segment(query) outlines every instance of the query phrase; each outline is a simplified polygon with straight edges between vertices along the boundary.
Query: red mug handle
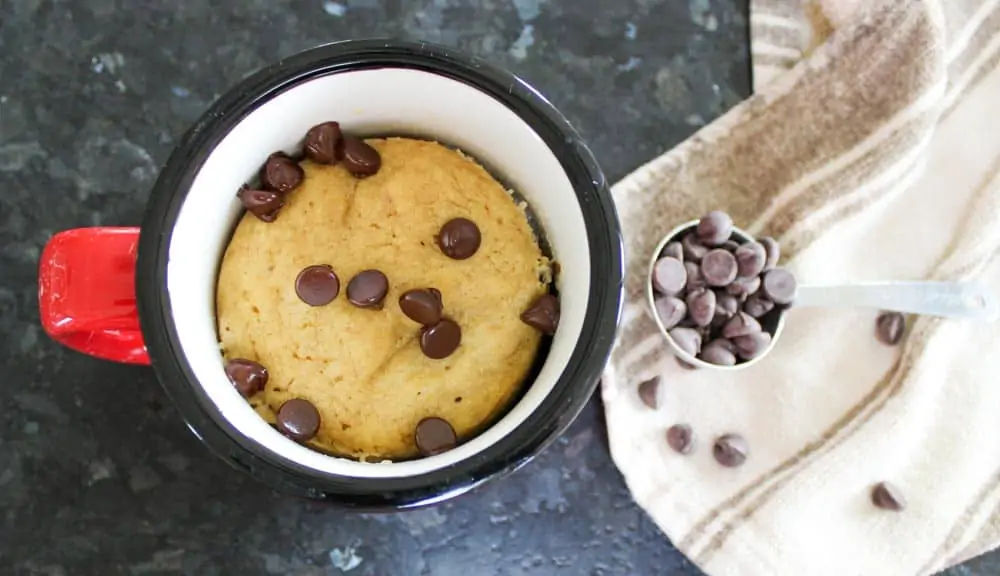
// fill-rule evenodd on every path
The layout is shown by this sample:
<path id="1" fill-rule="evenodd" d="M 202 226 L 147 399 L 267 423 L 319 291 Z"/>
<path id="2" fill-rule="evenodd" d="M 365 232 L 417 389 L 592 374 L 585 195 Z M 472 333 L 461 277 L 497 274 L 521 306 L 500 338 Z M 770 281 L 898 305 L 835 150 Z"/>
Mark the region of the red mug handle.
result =
<path id="1" fill-rule="evenodd" d="M 42 326 L 50 337 L 68 347 L 92 356 L 123 363 L 148 365 L 150 361 L 140 329 L 136 303 L 135 272 L 139 227 L 94 227 L 68 230 L 58 233 L 51 238 L 42 252 L 39 271 L 39 307 Z"/>

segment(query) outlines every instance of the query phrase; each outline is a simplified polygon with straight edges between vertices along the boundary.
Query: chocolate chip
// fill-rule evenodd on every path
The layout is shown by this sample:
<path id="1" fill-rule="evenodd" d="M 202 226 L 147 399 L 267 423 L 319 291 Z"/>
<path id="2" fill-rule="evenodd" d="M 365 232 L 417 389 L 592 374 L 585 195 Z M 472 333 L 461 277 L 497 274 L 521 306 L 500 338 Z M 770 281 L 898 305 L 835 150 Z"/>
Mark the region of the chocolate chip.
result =
<path id="1" fill-rule="evenodd" d="M 702 340 L 701 334 L 696 330 L 691 328 L 677 327 L 667 332 L 677 346 L 691 356 L 694 357 L 700 352 Z"/>
<path id="2" fill-rule="evenodd" d="M 725 286 L 729 284 L 736 278 L 737 272 L 737 264 L 736 259 L 733 254 L 722 249 L 714 249 L 706 254 L 701 263 L 701 270 L 706 282 L 709 286 Z"/>
<path id="3" fill-rule="evenodd" d="M 269 375 L 267 369 L 257 362 L 248 359 L 236 358 L 227 361 L 225 365 L 225 372 L 230 381 L 241 395 L 248 398 L 263 390 L 268 380 Z"/>
<path id="4" fill-rule="evenodd" d="M 706 288 L 700 288 L 688 293 L 686 301 L 689 316 L 697 326 L 702 327 L 710 325 L 715 313 L 716 305 L 716 296 L 714 292 Z"/>
<path id="5" fill-rule="evenodd" d="M 261 183 L 265 188 L 287 194 L 299 186 L 304 178 L 304 172 L 300 165 L 283 152 L 278 151 L 270 155 L 266 161 L 261 171 L 260 176 Z"/>
<path id="6" fill-rule="evenodd" d="M 739 303 L 736 297 L 723 291 L 716 291 L 716 307 L 715 316 L 713 319 L 713 325 L 717 323 L 721 326 L 739 311 Z"/>
<path id="7" fill-rule="evenodd" d="M 648 407 L 652 409 L 657 409 L 657 392 L 659 384 L 659 377 L 654 377 L 639 384 L 637 391 L 642 402 Z"/>
<path id="8" fill-rule="evenodd" d="M 443 225 L 437 237 L 437 242 L 442 252 L 451 259 L 462 260 L 469 258 L 477 252 L 481 244 L 481 234 L 477 225 L 469 219 L 463 218 L 454 218 Z"/>
<path id="9" fill-rule="evenodd" d="M 762 237 L 757 240 L 764 248 L 766 255 L 766 260 L 763 270 L 765 271 L 773 269 L 777 266 L 780 256 L 780 247 L 776 240 L 770 237 Z"/>
<path id="10" fill-rule="evenodd" d="M 675 295 L 683 290 L 687 282 L 687 274 L 685 266 L 682 261 L 672 257 L 665 257 L 658 260 L 654 265 L 652 276 L 652 281 L 655 289 L 662 294 L 670 296 Z"/>
<path id="11" fill-rule="evenodd" d="M 440 292 L 435 289 L 414 289 L 403 293 L 399 299 L 399 305 L 401 310 L 408 318 L 425 326 L 432 326 L 441 320 L 443 306 Z"/>
<path id="12" fill-rule="evenodd" d="M 771 300 L 777 304 L 786 305 L 790 304 L 794 300 L 797 290 L 797 283 L 795 277 L 787 269 L 775 268 L 765 273 L 762 284 L 764 294 Z"/>
<path id="13" fill-rule="evenodd" d="M 732 366 L 736 364 L 736 356 L 733 351 L 733 346 L 728 340 L 722 339 L 717 339 L 704 346 L 699 357 L 706 362 L 716 365 L 723 366 Z"/>
<path id="14" fill-rule="evenodd" d="M 720 247 L 726 250 L 734 253 L 739 248 L 740 244 L 737 242 L 732 240 L 728 240 Z"/>
<path id="15" fill-rule="evenodd" d="M 675 360 L 680 367 L 686 370 L 692 371 L 698 369 L 698 367 L 684 360 L 678 356 L 675 356 Z"/>
<path id="16" fill-rule="evenodd" d="M 725 287 L 728 293 L 741 298 L 745 298 L 751 294 L 755 293 L 759 288 L 761 283 L 760 276 L 753 276 L 748 278 L 740 277 L 735 278 L 732 283 Z"/>
<path id="17" fill-rule="evenodd" d="M 689 425 L 685 424 L 676 424 L 668 428 L 666 435 L 668 444 L 672 449 L 681 454 L 687 455 L 693 453 L 695 446 L 695 440 L 693 431 Z"/>
<path id="18" fill-rule="evenodd" d="M 723 466 L 728 467 L 736 467 L 742 465 L 746 460 L 748 455 L 749 449 L 745 440 L 742 436 L 735 434 L 726 434 L 717 439 L 713 447 L 713 455 L 717 462 Z"/>
<path id="19" fill-rule="evenodd" d="M 284 205 L 284 196 L 277 192 L 268 190 L 252 189 L 244 187 L 239 190 L 237 195 L 245 209 L 262 221 L 267 222 L 273 222 L 276 218 L 279 211 Z"/>
<path id="20" fill-rule="evenodd" d="M 679 324 L 684 318 L 687 312 L 687 306 L 684 301 L 679 298 L 671 296 L 663 296 L 655 299 L 655 308 L 661 322 L 666 330 L 670 330 Z"/>
<path id="21" fill-rule="evenodd" d="M 277 426 L 280 432 L 292 439 L 299 442 L 310 440 L 317 434 L 320 426 L 320 415 L 317 409 L 310 401 L 299 398 L 293 398 L 283 403 L 278 410 L 276 417 Z"/>
<path id="22" fill-rule="evenodd" d="M 345 168 L 355 177 L 365 177 L 373 175 L 378 172 L 381 166 L 381 157 L 377 150 L 359 138 L 351 136 L 344 136 L 343 141 L 343 163 Z"/>
<path id="23" fill-rule="evenodd" d="M 739 312 L 724 325 L 722 332 L 723 337 L 730 339 L 755 333 L 761 331 L 762 329 L 758 321 L 744 312 Z"/>
<path id="24" fill-rule="evenodd" d="M 684 266 L 687 274 L 687 280 L 685 288 L 687 290 L 692 290 L 706 286 L 705 285 L 705 281 L 702 275 L 700 266 L 694 262 L 684 262 Z"/>
<path id="25" fill-rule="evenodd" d="M 771 311 L 775 305 L 765 296 L 758 293 L 753 295 L 748 298 L 743 307 L 745 312 L 752 317 L 759 318 Z"/>
<path id="26" fill-rule="evenodd" d="M 449 319 L 443 319 L 434 325 L 426 326 L 421 330 L 420 345 L 425 356 L 432 359 L 442 359 L 451 355 L 459 346 L 461 342 L 461 329 L 458 324 Z"/>
<path id="27" fill-rule="evenodd" d="M 761 331 L 733 338 L 732 341 L 740 358 L 748 361 L 761 355 L 770 347 L 772 340 L 771 334 Z"/>
<path id="28" fill-rule="evenodd" d="M 767 256 L 764 246 L 757 242 L 750 242 L 740 246 L 734 254 L 738 264 L 738 276 L 749 278 L 758 276 L 763 270 L 766 262 Z"/>
<path id="29" fill-rule="evenodd" d="M 683 248 L 680 242 L 674 241 L 668 243 L 660 253 L 660 257 L 671 257 L 683 262 L 684 258 L 684 253 Z"/>
<path id="30" fill-rule="evenodd" d="M 347 296 L 349 301 L 356 306 L 363 308 L 372 308 L 381 309 L 389 288 L 387 277 L 381 271 L 372 269 L 360 272 L 351 279 L 347 287 Z"/>
<path id="31" fill-rule="evenodd" d="M 685 235 L 681 241 L 685 261 L 698 262 L 708 253 L 709 249 L 699 241 L 695 231 Z"/>
<path id="32" fill-rule="evenodd" d="M 709 246 L 719 246 L 725 243 L 730 238 L 733 228 L 733 222 L 729 215 L 720 211 L 712 211 L 702 217 L 698 224 L 697 229 L 698 237 L 702 244 Z"/>
<path id="33" fill-rule="evenodd" d="M 897 345 L 901 340 L 905 330 L 905 318 L 901 313 L 895 312 L 881 312 L 876 319 L 876 335 L 878 340 L 884 344 L 892 346 Z"/>
<path id="34" fill-rule="evenodd" d="M 894 486 L 886 482 L 880 482 L 873 487 L 871 493 L 871 501 L 878 508 L 891 511 L 902 511 L 906 506 L 906 502 L 900 491 Z"/>
<path id="35" fill-rule="evenodd" d="M 306 134 L 303 147 L 305 156 L 314 162 L 321 164 L 335 164 L 343 154 L 343 138 L 339 123 L 330 121 L 322 123 L 312 127 Z"/>
<path id="36" fill-rule="evenodd" d="M 326 305 L 335 299 L 339 293 L 340 285 L 338 277 L 329 265 L 313 265 L 303 269 L 298 275 L 295 282 L 296 293 L 301 300 L 307 304 L 314 307 Z"/>
<path id="37" fill-rule="evenodd" d="M 429 417 L 423 419 L 417 424 L 415 432 L 415 442 L 420 452 L 425 456 L 430 456 L 442 453 L 451 449 L 457 445 L 457 435 L 451 424 L 440 417 Z"/>
<path id="38" fill-rule="evenodd" d="M 560 310 L 559 301 L 557 297 L 551 294 L 544 294 L 536 299 L 529 308 L 520 315 L 522 322 L 537 329 L 545 334 L 552 335 L 554 334 L 558 325 L 560 317 Z"/>

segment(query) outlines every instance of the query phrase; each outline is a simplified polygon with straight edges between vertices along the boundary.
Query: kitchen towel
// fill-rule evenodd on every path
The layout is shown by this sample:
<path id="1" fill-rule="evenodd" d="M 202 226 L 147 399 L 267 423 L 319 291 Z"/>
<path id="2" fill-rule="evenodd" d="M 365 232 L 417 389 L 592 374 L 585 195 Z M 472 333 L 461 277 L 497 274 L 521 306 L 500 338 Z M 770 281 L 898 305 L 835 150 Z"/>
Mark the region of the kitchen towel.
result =
<path id="1" fill-rule="evenodd" d="M 601 385 L 612 455 L 636 501 L 684 554 L 710 575 L 929 575 L 1000 544 L 1000 324 L 909 317 L 903 342 L 888 347 L 875 339 L 876 310 L 793 309 L 775 349 L 759 364 L 736 373 L 683 369 L 672 357 L 643 300 L 646 266 L 659 239 L 676 225 L 717 208 L 731 213 L 737 226 L 780 240 L 784 264 L 806 284 L 912 279 L 979 279 L 1000 294 L 1000 0 L 751 0 L 750 25 L 755 94 L 674 149 L 638 169 L 612 188 L 623 225 L 627 278 L 622 327 Z M 712 458 L 712 441 L 728 432 L 745 436 L 751 453 L 743 466 L 725 469 Z M 871 487 L 885 480 L 898 488 L 908 505 L 897 513 L 872 506 Z M 691 425 L 697 445 L 692 455 L 677 454 L 666 443 L 665 430 L 677 422 Z M 640 383 L 657 377 L 656 408 L 648 408 L 636 391 Z"/>

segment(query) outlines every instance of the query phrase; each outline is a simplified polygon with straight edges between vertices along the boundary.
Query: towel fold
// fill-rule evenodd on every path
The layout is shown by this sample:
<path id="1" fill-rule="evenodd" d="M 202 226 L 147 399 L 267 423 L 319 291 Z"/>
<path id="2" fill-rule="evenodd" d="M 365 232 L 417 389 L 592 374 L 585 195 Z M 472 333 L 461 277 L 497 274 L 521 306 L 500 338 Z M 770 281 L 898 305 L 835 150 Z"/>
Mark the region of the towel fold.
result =
<path id="1" fill-rule="evenodd" d="M 750 18 L 755 94 L 670 152 L 641 167 L 612 188 L 624 229 L 627 281 L 622 327 L 602 384 L 612 455 L 636 501 L 684 554 L 710 575 L 929 575 L 1000 544 L 1000 324 L 911 317 L 901 344 L 887 347 L 875 338 L 876 310 L 792 309 L 776 348 L 761 363 L 736 373 L 684 369 L 673 359 L 643 299 L 647 263 L 658 241 L 676 225 L 718 208 L 731 214 L 737 226 L 780 240 L 784 263 L 804 285 L 923 279 L 948 280 L 979 279 L 1000 295 L 1000 0 L 752 0 Z M 745 436 L 751 453 L 743 466 L 725 469 L 713 459 L 712 442 L 727 432 Z M 664 431 L 678 422 L 691 426 L 697 449 L 685 456 L 669 448 Z M 872 487 L 889 481 L 907 501 L 903 511 L 889 511 L 872 505 Z M 653 409 L 638 396 L 638 384 L 659 377 Z"/>

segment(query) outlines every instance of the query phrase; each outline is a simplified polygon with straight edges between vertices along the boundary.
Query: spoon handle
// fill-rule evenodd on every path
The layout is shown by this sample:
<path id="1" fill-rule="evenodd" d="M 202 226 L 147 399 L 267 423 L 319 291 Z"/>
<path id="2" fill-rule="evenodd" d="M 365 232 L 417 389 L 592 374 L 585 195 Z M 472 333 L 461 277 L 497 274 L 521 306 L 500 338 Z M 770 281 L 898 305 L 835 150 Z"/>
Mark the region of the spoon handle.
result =
<path id="1" fill-rule="evenodd" d="M 798 307 L 831 307 L 870 308 L 923 315 L 990 321 L 997 320 L 998 310 L 996 301 L 983 285 L 976 283 L 915 281 L 875 283 L 835 286 L 800 286 L 793 306 Z"/>

